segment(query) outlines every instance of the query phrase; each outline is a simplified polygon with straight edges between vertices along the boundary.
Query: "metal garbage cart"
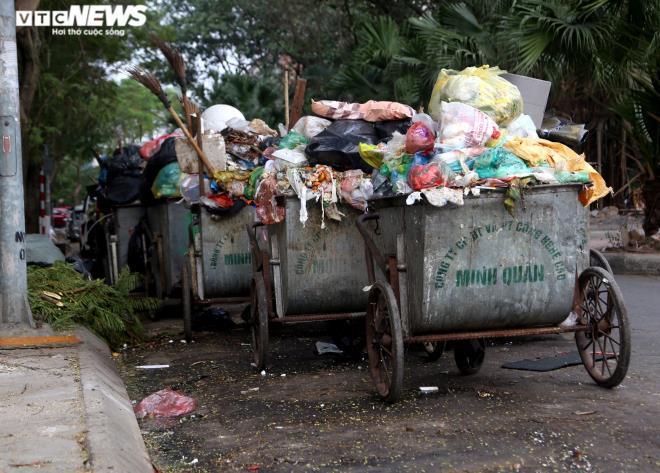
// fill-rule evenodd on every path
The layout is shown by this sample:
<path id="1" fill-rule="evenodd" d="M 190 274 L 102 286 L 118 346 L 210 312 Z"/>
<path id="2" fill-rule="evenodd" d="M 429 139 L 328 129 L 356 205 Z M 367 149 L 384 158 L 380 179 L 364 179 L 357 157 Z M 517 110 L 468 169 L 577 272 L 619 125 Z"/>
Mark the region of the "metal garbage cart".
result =
<path id="1" fill-rule="evenodd" d="M 145 214 L 145 208 L 140 204 L 130 204 L 128 205 L 114 206 L 104 219 L 104 229 L 106 245 L 106 268 L 105 272 L 107 281 L 111 284 L 115 283 L 122 268 L 128 264 L 128 252 L 130 239 Z"/>
<path id="2" fill-rule="evenodd" d="M 198 213 L 193 214 L 193 220 L 187 233 L 190 242 L 187 254 L 187 264 L 182 265 L 181 277 L 183 289 L 182 300 L 185 338 L 189 342 L 192 338 L 192 311 L 194 306 L 210 306 L 216 304 L 248 302 L 252 277 L 252 255 L 250 249 L 249 238 L 245 231 L 246 225 L 252 225 L 255 220 L 255 212 L 253 207 L 245 207 L 236 214 L 224 216 L 211 214 L 207 209 L 201 207 Z"/>
<path id="3" fill-rule="evenodd" d="M 389 402 L 397 401 L 402 391 L 405 344 L 435 344 L 440 351 L 446 342 L 453 344 L 455 360 L 461 374 L 472 374 L 478 371 L 484 359 L 486 339 L 574 332 L 578 351 L 589 374 L 600 386 L 617 386 L 626 376 L 630 355 L 630 331 L 622 295 L 611 273 L 601 267 L 598 254 L 589 252 L 587 244 L 588 214 L 576 197 L 581 185 L 537 186 L 526 191 L 513 219 L 503 206 L 504 192 L 484 189 L 479 197 L 466 197 L 463 206 L 434 207 L 428 204 L 405 205 L 405 198 L 388 198 L 369 202 L 374 212 L 358 217 L 357 226 L 365 242 L 370 288 L 366 315 L 367 347 L 371 375 L 379 395 Z M 381 235 L 375 233 L 370 219 L 378 222 Z M 396 238 L 383 239 L 381 234 L 396 233 Z M 574 313 L 575 323 L 561 323 Z"/>
<path id="4" fill-rule="evenodd" d="M 168 199 L 145 208 L 147 221 L 154 252 L 150 261 L 154 278 L 156 297 L 161 299 L 169 297 L 182 286 L 181 271 L 188 247 L 188 228 L 190 220 L 190 212 L 184 205 L 173 199 Z"/>
<path id="5" fill-rule="evenodd" d="M 351 208 L 342 206 L 341 211 L 346 215 L 341 222 L 332 221 L 326 223 L 326 228 L 321 228 L 322 209 L 316 204 L 308 203 L 308 220 L 304 227 L 298 217 L 302 205 L 296 197 L 286 197 L 284 204 L 286 212 L 286 220 L 279 224 L 264 226 L 258 223 L 248 227 L 253 258 L 253 269 L 251 293 L 251 317 L 254 363 L 259 371 L 266 366 L 269 334 L 269 322 L 286 324 L 308 322 L 350 320 L 363 318 L 367 295 L 363 290 L 367 283 L 367 274 L 364 263 L 364 252 L 359 234 L 353 222 L 357 212 Z"/>

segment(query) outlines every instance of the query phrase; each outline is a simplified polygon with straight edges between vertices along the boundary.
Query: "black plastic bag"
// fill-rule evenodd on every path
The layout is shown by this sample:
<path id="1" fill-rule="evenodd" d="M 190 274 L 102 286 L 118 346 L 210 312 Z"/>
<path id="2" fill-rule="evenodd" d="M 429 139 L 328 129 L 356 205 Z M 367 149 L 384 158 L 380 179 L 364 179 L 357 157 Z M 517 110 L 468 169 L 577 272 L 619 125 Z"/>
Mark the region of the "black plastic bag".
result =
<path id="1" fill-rule="evenodd" d="M 146 166 L 142 174 L 143 178 L 140 193 L 140 198 L 143 204 L 147 205 L 156 202 L 151 189 L 154 182 L 160 170 L 169 164 L 177 160 L 175 148 L 175 137 L 171 137 L 164 140 L 158 152 L 153 155 L 147 162 Z"/>
<path id="2" fill-rule="evenodd" d="M 372 123 L 362 120 L 337 120 L 323 131 L 311 139 L 305 150 L 309 163 L 313 165 L 318 164 L 328 165 L 337 170 L 342 171 L 353 169 L 360 169 L 368 173 L 374 169 L 359 156 L 359 143 L 378 144 L 376 143 L 389 141 L 395 131 L 405 134 L 410 125 L 410 120 L 404 120 Z"/>
<path id="3" fill-rule="evenodd" d="M 313 165 L 319 164 L 328 165 L 337 170 L 342 171 L 353 169 L 361 169 L 366 172 L 370 172 L 371 168 L 359 155 L 358 147 L 359 143 L 376 144 L 379 140 L 374 124 L 363 120 L 337 120 L 320 133 L 311 139 L 305 150 L 309 163 Z"/>
<path id="4" fill-rule="evenodd" d="M 141 168 L 142 160 L 139 154 L 139 147 L 134 145 L 131 145 L 116 149 L 112 156 L 102 161 L 101 164 L 106 170 L 105 177 L 105 187 L 100 191 L 101 203 L 102 207 L 128 204 L 134 201 L 139 197 L 142 178 L 142 173 Z"/>

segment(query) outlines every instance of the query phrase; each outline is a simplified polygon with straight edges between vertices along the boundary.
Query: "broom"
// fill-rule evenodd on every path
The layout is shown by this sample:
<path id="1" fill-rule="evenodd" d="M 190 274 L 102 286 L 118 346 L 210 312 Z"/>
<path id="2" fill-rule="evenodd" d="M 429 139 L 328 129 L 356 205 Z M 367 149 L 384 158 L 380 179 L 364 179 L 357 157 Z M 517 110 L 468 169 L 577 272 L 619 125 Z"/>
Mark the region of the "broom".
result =
<path id="1" fill-rule="evenodd" d="M 193 123 L 191 110 L 192 110 L 190 102 L 187 95 L 187 83 L 185 71 L 185 63 L 183 57 L 178 49 L 174 49 L 164 41 L 154 34 L 150 34 L 151 43 L 156 46 L 163 54 L 175 73 L 175 77 L 181 91 L 181 101 L 189 130 L 193 129 Z M 196 133 L 192 133 L 194 137 Z"/>
<path id="2" fill-rule="evenodd" d="M 205 167 L 213 174 L 215 170 L 203 151 L 182 121 L 178 114 L 173 108 L 169 99 L 163 90 L 161 85 L 157 78 L 152 74 L 145 71 L 138 67 L 131 67 L 126 70 L 130 76 L 149 90 L 158 98 L 173 118 L 186 137 L 188 141 L 194 149 L 202 161 Z"/>

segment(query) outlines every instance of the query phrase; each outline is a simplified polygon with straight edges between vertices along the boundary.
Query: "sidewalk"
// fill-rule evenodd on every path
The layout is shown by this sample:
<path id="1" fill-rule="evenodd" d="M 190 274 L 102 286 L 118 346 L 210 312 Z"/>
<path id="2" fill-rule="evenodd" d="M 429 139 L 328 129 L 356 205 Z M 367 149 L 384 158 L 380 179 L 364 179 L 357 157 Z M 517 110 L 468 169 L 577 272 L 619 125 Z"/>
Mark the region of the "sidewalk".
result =
<path id="1" fill-rule="evenodd" d="M 656 275 L 654 276 L 660 276 L 660 253 L 644 253 L 622 252 L 602 252 L 607 259 L 611 266 L 614 273 L 619 274 Z"/>
<path id="2" fill-rule="evenodd" d="M 0 472 L 64 472 L 101 471 L 147 473 L 153 472 L 132 408 L 123 383 L 117 374 L 108 348 L 101 340 L 85 329 L 79 329 L 74 334 L 83 342 L 78 345 L 58 348 L 0 349 L 0 453 Z"/>

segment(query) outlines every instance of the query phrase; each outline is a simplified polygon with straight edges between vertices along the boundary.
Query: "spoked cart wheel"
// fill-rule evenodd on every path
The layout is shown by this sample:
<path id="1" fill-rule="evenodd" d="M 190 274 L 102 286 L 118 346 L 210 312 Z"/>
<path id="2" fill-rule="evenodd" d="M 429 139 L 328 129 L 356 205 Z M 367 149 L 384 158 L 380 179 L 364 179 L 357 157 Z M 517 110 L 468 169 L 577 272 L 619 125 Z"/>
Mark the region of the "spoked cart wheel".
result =
<path id="1" fill-rule="evenodd" d="M 192 301 L 190 273 L 187 262 L 184 261 L 182 268 L 182 296 L 181 300 L 184 326 L 184 335 L 186 342 L 190 343 L 192 340 Z"/>
<path id="2" fill-rule="evenodd" d="M 252 346 L 254 362 L 256 369 L 260 371 L 265 368 L 267 359 L 268 337 L 268 310 L 267 306 L 268 300 L 262 274 L 260 271 L 256 272 L 252 282 L 250 307 L 251 311 Z"/>
<path id="3" fill-rule="evenodd" d="M 611 267 L 609 263 L 603 254 L 599 250 L 590 249 L 590 266 L 598 267 L 603 269 L 612 275 L 614 274 Z"/>
<path id="4" fill-rule="evenodd" d="M 388 283 L 377 282 L 372 287 L 369 294 L 369 303 L 366 318 L 366 329 L 367 349 L 370 372 L 378 394 L 388 402 L 395 402 L 400 397 L 403 383 L 404 351 L 403 337 L 398 306 L 392 287 Z"/>
<path id="5" fill-rule="evenodd" d="M 485 356 L 485 339 L 473 339 L 471 340 L 462 340 L 457 342 L 454 346 L 454 356 L 457 367 L 462 375 L 467 375 L 476 374 L 480 369 L 483 363 Z"/>
<path id="6" fill-rule="evenodd" d="M 626 375 L 630 360 L 630 332 L 627 313 L 621 292 L 612 275 L 600 267 L 589 267 L 579 276 L 580 304 L 579 313 L 582 322 L 586 327 L 586 331 L 576 332 L 576 344 L 584 365 L 590 375 L 599 386 L 611 388 L 620 384 Z"/>

